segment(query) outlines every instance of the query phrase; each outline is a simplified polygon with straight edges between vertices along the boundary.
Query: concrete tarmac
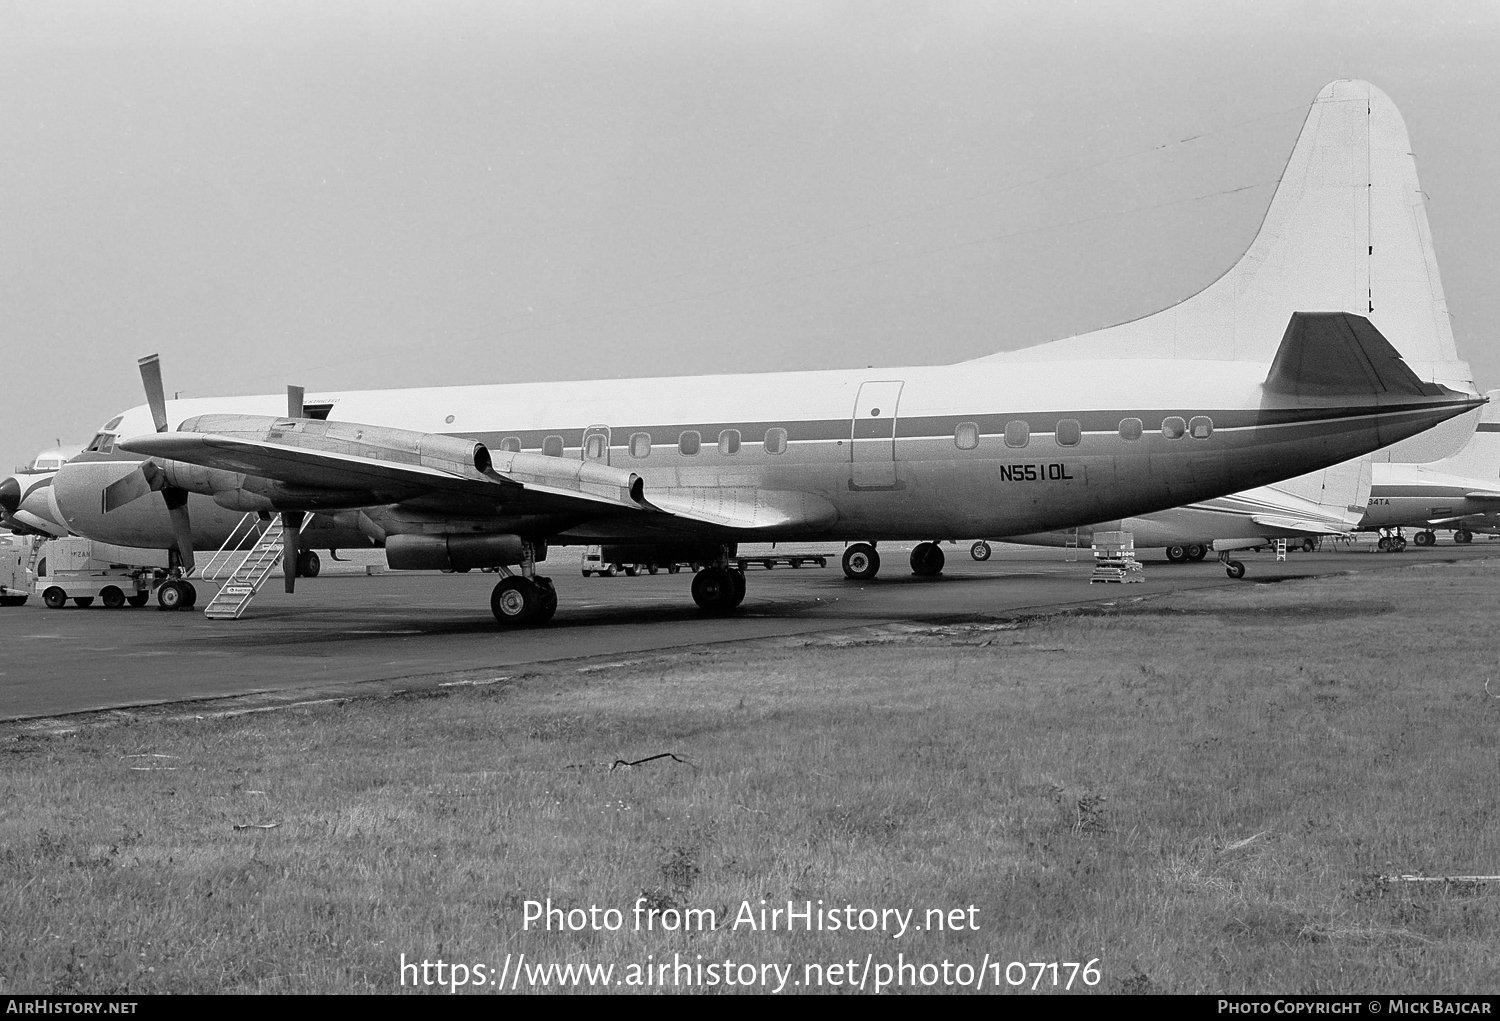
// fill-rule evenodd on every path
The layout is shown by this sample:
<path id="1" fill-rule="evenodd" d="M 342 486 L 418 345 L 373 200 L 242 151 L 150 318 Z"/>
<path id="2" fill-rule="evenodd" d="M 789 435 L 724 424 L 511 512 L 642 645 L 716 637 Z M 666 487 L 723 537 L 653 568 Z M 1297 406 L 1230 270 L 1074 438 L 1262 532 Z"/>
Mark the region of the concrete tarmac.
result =
<path id="1" fill-rule="evenodd" d="M 1390 554 L 1372 553 L 1368 544 L 1338 551 L 1292 554 L 1281 564 L 1268 553 L 1243 555 L 1248 578 L 1234 583 L 1216 561 L 1175 565 L 1143 555 L 1147 580 L 1140 584 L 1090 584 L 1088 551 L 1076 562 L 1065 562 L 1062 550 L 997 546 L 994 558 L 982 564 L 969 559 L 967 545 L 945 546 L 948 567 L 939 579 L 911 576 L 904 551 L 882 545 L 885 561 L 880 577 L 864 584 L 844 579 L 835 554 L 826 569 L 749 569 L 745 604 L 728 616 L 706 616 L 691 602 L 691 573 L 581 578 L 576 559 L 545 564 L 561 598 L 555 619 L 543 628 L 512 630 L 497 626 L 488 606 L 496 576 L 487 574 L 381 573 L 371 576 L 345 569 L 301 581 L 291 596 L 272 578 L 240 621 L 209 621 L 198 611 L 165 613 L 155 608 L 107 610 L 99 606 L 48 610 L 34 597 L 25 607 L 0 609 L 0 721 L 247 694 L 336 687 L 347 693 L 350 684 L 408 678 L 418 687 L 456 671 L 505 670 L 564 659 L 637 654 L 687 646 L 780 636 L 904 621 L 951 623 L 1170 592 L 1481 558 L 1492 552 L 1487 543 Z M 199 582 L 199 607 L 208 602 L 213 586 Z"/>

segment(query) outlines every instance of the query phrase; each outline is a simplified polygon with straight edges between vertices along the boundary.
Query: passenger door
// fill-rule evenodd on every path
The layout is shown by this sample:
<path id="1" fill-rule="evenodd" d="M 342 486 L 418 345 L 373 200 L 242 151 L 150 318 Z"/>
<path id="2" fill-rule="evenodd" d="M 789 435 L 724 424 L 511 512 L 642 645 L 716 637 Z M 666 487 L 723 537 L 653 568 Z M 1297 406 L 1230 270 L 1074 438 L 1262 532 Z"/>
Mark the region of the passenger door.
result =
<path id="1" fill-rule="evenodd" d="M 899 399 L 904 383 L 900 381 L 872 381 L 861 384 L 851 422 L 850 456 L 851 460 L 851 487 L 857 489 L 888 489 L 897 487 L 895 459 L 895 435 Z"/>

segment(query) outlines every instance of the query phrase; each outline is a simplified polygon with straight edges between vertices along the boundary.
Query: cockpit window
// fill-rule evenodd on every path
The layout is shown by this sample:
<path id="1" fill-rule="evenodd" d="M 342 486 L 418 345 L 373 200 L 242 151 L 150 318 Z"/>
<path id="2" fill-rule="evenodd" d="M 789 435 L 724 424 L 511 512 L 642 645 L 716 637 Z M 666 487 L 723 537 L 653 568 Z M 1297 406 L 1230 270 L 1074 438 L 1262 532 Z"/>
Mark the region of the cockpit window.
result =
<path id="1" fill-rule="evenodd" d="M 101 450 L 104 443 L 107 439 L 113 439 L 107 434 L 102 432 L 97 434 L 86 448 L 89 451 L 97 451 Z"/>

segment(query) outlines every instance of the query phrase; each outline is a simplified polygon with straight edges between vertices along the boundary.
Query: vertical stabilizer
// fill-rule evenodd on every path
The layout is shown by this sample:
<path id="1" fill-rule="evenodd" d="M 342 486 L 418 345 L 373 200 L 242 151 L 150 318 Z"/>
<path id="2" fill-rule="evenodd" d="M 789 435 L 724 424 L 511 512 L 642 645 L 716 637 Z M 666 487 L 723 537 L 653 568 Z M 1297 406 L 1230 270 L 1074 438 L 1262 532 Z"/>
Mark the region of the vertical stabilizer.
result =
<path id="1" fill-rule="evenodd" d="M 993 356 L 986 360 L 1068 360 L 1076 358 L 1139 358 L 1271 361 L 1290 315 L 1300 311 L 1345 311 L 1367 317 L 1420 378 L 1475 394 L 1470 367 L 1457 354 L 1422 195 L 1404 121 L 1389 97 L 1367 81 L 1341 80 L 1327 85 L 1315 99 L 1257 235 L 1238 262 L 1210 286 L 1181 303 L 1141 319 L 1063 340 Z M 1376 454 L 1378 460 L 1419 461 L 1439 456 L 1461 444 L 1467 426 L 1457 422 Z"/>

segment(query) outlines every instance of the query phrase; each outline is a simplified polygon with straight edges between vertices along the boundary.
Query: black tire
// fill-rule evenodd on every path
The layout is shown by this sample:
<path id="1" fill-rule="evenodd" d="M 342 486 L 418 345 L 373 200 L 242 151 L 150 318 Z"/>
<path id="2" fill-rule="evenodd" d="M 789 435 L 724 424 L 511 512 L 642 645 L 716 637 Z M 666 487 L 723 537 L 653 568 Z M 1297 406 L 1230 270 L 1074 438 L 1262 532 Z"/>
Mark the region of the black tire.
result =
<path id="1" fill-rule="evenodd" d="M 1302 547 L 1303 551 L 1309 553 L 1316 552 L 1318 547 L 1318 541 L 1310 537 L 1309 537 L 1303 540 Z"/>
<path id="2" fill-rule="evenodd" d="M 94 601 L 94 597 L 75 597 L 73 601 L 80 608 L 86 608 L 92 605 Z"/>
<path id="3" fill-rule="evenodd" d="M 623 568 L 627 577 L 635 577 L 638 572 L 638 568 L 634 565 L 628 565 Z"/>
<path id="4" fill-rule="evenodd" d="M 545 624 L 552 619 L 555 614 L 558 604 L 558 596 L 555 588 L 550 578 L 538 578 L 539 594 L 538 608 L 533 623 L 537 625 Z"/>
<path id="5" fill-rule="evenodd" d="M 913 574 L 922 577 L 935 577 L 941 574 L 945 563 L 945 556 L 941 548 L 937 543 L 929 542 L 923 542 L 914 547 L 910 555 L 909 561 Z"/>
<path id="6" fill-rule="evenodd" d="M 1389 537 L 1382 536 L 1377 543 L 1377 548 L 1381 551 L 1388 551 L 1391 545 L 1391 541 Z"/>
<path id="7" fill-rule="evenodd" d="M 101 602 L 105 608 L 114 609 L 123 608 L 126 604 L 126 598 L 124 592 L 116 586 L 107 586 L 100 593 Z"/>
<path id="8" fill-rule="evenodd" d="M 1180 563 L 1185 562 L 1188 558 L 1187 548 L 1182 545 L 1170 545 L 1166 547 L 1166 555 L 1169 562 L 1176 563 Z"/>
<path id="9" fill-rule="evenodd" d="M 1203 560 L 1208 552 L 1208 546 L 1201 544 L 1190 544 L 1186 547 L 1188 560 L 1192 562 L 1198 562 Z"/>
<path id="10" fill-rule="evenodd" d="M 708 567 L 700 571 L 694 576 L 691 589 L 693 598 L 699 607 L 706 611 L 715 612 L 726 610 L 732 607 L 736 586 L 733 576 L 733 572 L 726 568 Z"/>
<path id="11" fill-rule="evenodd" d="M 591 576 L 592 572 L 588 570 L 582 570 L 582 577 L 587 578 Z"/>
<path id="12" fill-rule="evenodd" d="M 739 606 L 744 600 L 747 586 L 744 572 L 737 570 L 729 570 L 733 587 L 733 595 L 726 608 L 731 609 Z"/>
<path id="13" fill-rule="evenodd" d="M 0 607 L 16 607 L 24 605 L 28 599 L 28 595 L 6 595 L 0 597 Z"/>
<path id="14" fill-rule="evenodd" d="M 181 609 L 191 609 L 196 603 L 196 589 L 190 581 L 183 580 L 180 583 L 184 590 L 185 599 Z"/>
<path id="15" fill-rule="evenodd" d="M 992 556 L 992 548 L 988 542 L 981 540 L 973 543 L 970 549 L 970 554 L 972 559 L 980 562 L 987 561 Z"/>
<path id="16" fill-rule="evenodd" d="M 851 580 L 871 580 L 877 575 L 880 567 L 880 557 L 874 546 L 863 542 L 850 545 L 843 554 L 842 565 L 845 576 Z"/>
<path id="17" fill-rule="evenodd" d="M 1453 537 L 1455 543 L 1460 544 L 1467 544 L 1471 542 L 1473 537 L 1472 532 L 1465 528 L 1455 530 Z"/>
<path id="18" fill-rule="evenodd" d="M 311 549 L 297 554 L 297 576 L 307 578 L 314 578 L 320 576 L 321 562 L 317 553 Z"/>
<path id="19" fill-rule="evenodd" d="M 129 606 L 137 608 L 145 606 L 149 601 L 150 595 L 148 591 L 144 593 L 139 593 L 126 597 L 126 601 Z"/>
<path id="20" fill-rule="evenodd" d="M 673 565 L 667 568 L 669 574 L 676 574 L 680 573 L 681 569 L 681 565 Z"/>
<path id="21" fill-rule="evenodd" d="M 187 594 L 181 582 L 170 579 L 157 588 L 157 603 L 160 611 L 174 611 L 185 608 L 187 604 Z"/>
<path id="22" fill-rule="evenodd" d="M 1231 560 L 1226 563 L 1226 574 L 1232 579 L 1242 579 L 1245 574 L 1245 567 L 1243 563 L 1235 560 Z"/>
<path id="23" fill-rule="evenodd" d="M 1407 540 L 1401 536 L 1397 536 L 1392 539 L 1391 545 L 1391 549 L 1396 552 L 1403 552 L 1407 545 Z"/>
<path id="24" fill-rule="evenodd" d="M 610 566 L 598 572 L 601 577 L 615 577 L 618 572 L 618 565 L 610 565 Z"/>
<path id="25" fill-rule="evenodd" d="M 1418 546 L 1426 547 L 1434 544 L 1435 537 L 1432 533 L 1424 531 L 1415 534 L 1413 538 L 1413 543 Z"/>
<path id="26" fill-rule="evenodd" d="M 491 602 L 492 612 L 499 623 L 509 626 L 521 626 L 532 623 L 537 615 L 541 600 L 540 592 L 537 585 L 524 578 L 512 576 L 499 582 L 492 591 Z"/>
<path id="27" fill-rule="evenodd" d="M 653 565 L 648 566 L 647 570 L 648 574 L 653 576 L 657 574 L 659 569 L 658 566 L 653 564 Z"/>
<path id="28" fill-rule="evenodd" d="M 65 591 L 59 587 L 54 586 L 47 589 L 43 592 L 43 602 L 50 609 L 61 609 L 66 605 L 67 597 Z"/>

